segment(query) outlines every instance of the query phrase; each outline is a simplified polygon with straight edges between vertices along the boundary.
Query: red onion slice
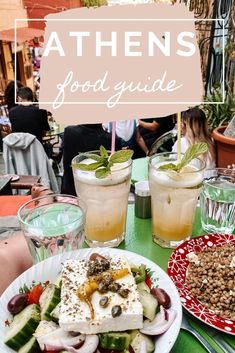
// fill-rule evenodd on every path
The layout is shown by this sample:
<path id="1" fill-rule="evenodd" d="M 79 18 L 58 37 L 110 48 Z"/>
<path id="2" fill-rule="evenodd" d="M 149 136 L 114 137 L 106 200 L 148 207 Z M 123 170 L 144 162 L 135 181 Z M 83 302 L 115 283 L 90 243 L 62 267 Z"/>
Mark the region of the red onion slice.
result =
<path id="1" fill-rule="evenodd" d="M 97 335 L 86 335 L 85 337 L 85 341 L 83 345 L 80 348 L 76 349 L 74 347 L 68 346 L 64 346 L 64 347 L 68 352 L 73 353 L 94 353 L 98 345 L 99 341 L 99 339 Z"/>
<path id="2" fill-rule="evenodd" d="M 167 331 L 172 324 L 175 319 L 176 315 L 176 311 L 173 309 L 168 310 L 164 309 L 161 305 L 160 310 L 160 311 L 156 316 L 153 321 L 147 320 L 144 321 L 144 324 L 142 329 L 140 329 L 140 332 L 147 335 L 159 335 Z"/>

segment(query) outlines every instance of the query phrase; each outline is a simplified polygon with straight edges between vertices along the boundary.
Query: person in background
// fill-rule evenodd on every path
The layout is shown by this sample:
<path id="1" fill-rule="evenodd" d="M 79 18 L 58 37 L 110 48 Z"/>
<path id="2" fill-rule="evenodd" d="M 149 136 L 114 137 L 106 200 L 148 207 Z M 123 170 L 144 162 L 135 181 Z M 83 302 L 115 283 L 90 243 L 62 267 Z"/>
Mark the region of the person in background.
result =
<path id="1" fill-rule="evenodd" d="M 206 117 L 204 111 L 197 107 L 195 107 L 182 112 L 182 120 L 181 118 L 182 123 L 181 128 L 182 136 L 180 140 L 181 148 L 182 153 L 186 152 L 189 146 L 196 143 L 203 142 L 207 143 L 208 148 L 208 152 L 203 155 L 202 157 L 206 164 L 206 169 L 210 169 L 215 167 L 215 147 L 214 142 L 209 131 L 207 122 Z M 178 141 L 176 141 L 173 147 L 172 151 L 177 152 Z"/>
<path id="2" fill-rule="evenodd" d="M 50 130 L 50 127 L 48 123 L 47 115 L 47 111 L 43 109 L 39 109 L 39 108 L 32 105 L 33 101 L 33 94 L 32 90 L 28 87 L 23 87 L 18 90 L 17 102 L 18 100 L 19 104 L 11 109 L 10 109 L 9 113 L 9 117 L 11 124 L 12 132 L 22 132 L 29 133 L 35 136 L 42 144 L 42 139 L 46 132 Z"/>
<path id="3" fill-rule="evenodd" d="M 147 146 L 146 145 L 144 140 L 140 133 L 138 123 L 135 119 L 131 120 L 122 120 L 116 121 L 116 135 L 120 140 L 122 149 L 123 148 L 127 148 L 134 149 L 135 147 L 135 141 L 141 149 L 145 154 L 146 155 L 148 155 L 149 151 Z M 112 123 L 106 123 L 108 124 L 103 124 L 104 129 L 108 131 L 110 134 L 112 131 Z"/>
<path id="4" fill-rule="evenodd" d="M 98 150 L 102 144 L 107 150 L 111 150 L 111 134 L 104 130 L 101 124 L 85 124 L 83 125 L 69 126 L 65 128 L 64 134 L 63 145 L 63 160 L 64 174 L 62 180 L 62 185 L 61 192 L 64 194 L 68 194 L 76 196 L 76 194 L 71 164 L 73 158 L 80 152 L 84 152 Z M 119 139 L 117 137 L 115 149 L 117 150 L 121 149 L 121 144 Z"/>
<path id="5" fill-rule="evenodd" d="M 167 132 L 173 129 L 175 124 L 174 120 L 172 115 L 160 118 L 139 119 L 139 125 L 140 135 L 142 136 L 147 147 L 150 151 L 152 145 L 155 141 L 155 140 L 166 132 Z"/>
<path id="6" fill-rule="evenodd" d="M 17 104 L 15 103 L 16 99 L 15 94 L 15 81 L 10 81 L 7 86 L 4 93 L 5 101 L 6 106 L 7 104 L 8 111 L 12 108 L 16 106 Z M 20 81 L 17 81 L 16 83 L 16 87 L 17 91 L 24 86 Z"/>

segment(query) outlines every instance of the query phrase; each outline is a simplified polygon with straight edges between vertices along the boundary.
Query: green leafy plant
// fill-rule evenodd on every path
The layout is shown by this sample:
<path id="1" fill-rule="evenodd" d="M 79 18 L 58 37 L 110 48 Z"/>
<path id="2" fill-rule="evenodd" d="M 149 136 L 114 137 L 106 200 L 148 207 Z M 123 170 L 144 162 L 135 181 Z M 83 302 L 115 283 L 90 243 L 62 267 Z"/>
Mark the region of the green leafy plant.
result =
<path id="1" fill-rule="evenodd" d="M 206 102 L 203 107 L 206 115 L 207 117 L 208 125 L 210 130 L 213 130 L 219 126 L 227 124 L 232 118 L 235 112 L 235 98 L 234 94 L 230 91 L 226 92 L 225 94 L 225 98 L 224 103 L 220 104 L 214 104 L 211 102 L 222 102 L 223 100 L 223 95 L 222 91 L 218 88 L 217 88 L 215 89 L 214 89 L 211 95 L 205 98 L 205 102 Z"/>
<path id="2" fill-rule="evenodd" d="M 87 164 L 83 163 L 74 163 L 73 166 L 75 168 L 86 171 L 95 171 L 95 175 L 98 179 L 104 178 L 110 173 L 111 169 L 112 166 L 116 163 L 122 163 L 126 162 L 132 158 L 133 152 L 132 150 L 121 150 L 114 153 L 110 156 L 109 155 L 106 149 L 102 146 L 100 148 L 100 155 L 99 155 L 92 153 L 81 153 L 80 156 L 94 160 L 94 163 Z"/>
<path id="3" fill-rule="evenodd" d="M 179 163 L 176 164 L 170 163 L 162 165 L 158 168 L 161 170 L 172 170 L 176 172 L 180 172 L 182 169 L 184 167 L 189 164 L 192 160 L 207 152 L 208 148 L 206 143 L 198 143 L 190 146 L 185 153 L 182 159 Z"/>
<path id="4" fill-rule="evenodd" d="M 99 7 L 105 5 L 107 5 L 107 0 L 82 0 L 82 2 L 84 6 L 89 8 L 90 7 Z"/>

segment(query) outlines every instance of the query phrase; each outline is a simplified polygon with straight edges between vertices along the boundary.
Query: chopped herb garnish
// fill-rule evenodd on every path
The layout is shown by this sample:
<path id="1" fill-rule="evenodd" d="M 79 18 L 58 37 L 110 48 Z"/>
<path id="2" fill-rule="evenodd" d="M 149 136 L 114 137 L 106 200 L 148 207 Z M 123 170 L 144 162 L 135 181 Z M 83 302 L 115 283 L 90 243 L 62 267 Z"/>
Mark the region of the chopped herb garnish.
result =
<path id="1" fill-rule="evenodd" d="M 83 163 L 73 163 L 73 167 L 81 170 L 88 171 L 95 171 L 95 176 L 100 179 L 104 178 L 109 174 L 114 163 L 122 163 L 126 162 L 132 158 L 133 152 L 132 150 L 121 150 L 114 153 L 109 157 L 108 152 L 102 145 L 100 148 L 100 156 L 93 153 L 81 153 L 80 156 L 94 160 L 94 163 L 87 164 Z"/>
<path id="2" fill-rule="evenodd" d="M 206 143 L 198 143 L 190 146 L 185 153 L 182 159 L 179 163 L 176 164 L 172 163 L 165 164 L 160 166 L 159 169 L 162 170 L 172 170 L 178 172 L 180 172 L 182 168 L 189 164 L 192 160 L 203 154 L 207 152 L 208 148 Z"/>

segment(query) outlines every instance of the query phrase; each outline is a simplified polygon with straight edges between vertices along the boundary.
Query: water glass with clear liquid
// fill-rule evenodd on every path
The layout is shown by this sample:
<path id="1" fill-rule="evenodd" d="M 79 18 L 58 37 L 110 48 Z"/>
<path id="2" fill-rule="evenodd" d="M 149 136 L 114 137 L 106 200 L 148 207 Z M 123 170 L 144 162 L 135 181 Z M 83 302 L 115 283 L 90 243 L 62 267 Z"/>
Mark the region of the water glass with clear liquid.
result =
<path id="1" fill-rule="evenodd" d="M 21 207 L 18 212 L 18 217 L 34 264 L 47 258 L 67 251 L 76 250 L 82 247 L 84 239 L 84 230 L 86 207 L 81 199 L 70 195 L 55 195 L 47 195 L 30 200 Z"/>
<path id="2" fill-rule="evenodd" d="M 204 179 L 200 197 L 201 217 L 202 226 L 204 230 L 208 233 L 225 233 L 230 234 L 234 231 L 235 227 L 235 171 L 230 169 L 222 168 L 215 168 L 217 169 L 207 170 L 205 179 Z"/>

